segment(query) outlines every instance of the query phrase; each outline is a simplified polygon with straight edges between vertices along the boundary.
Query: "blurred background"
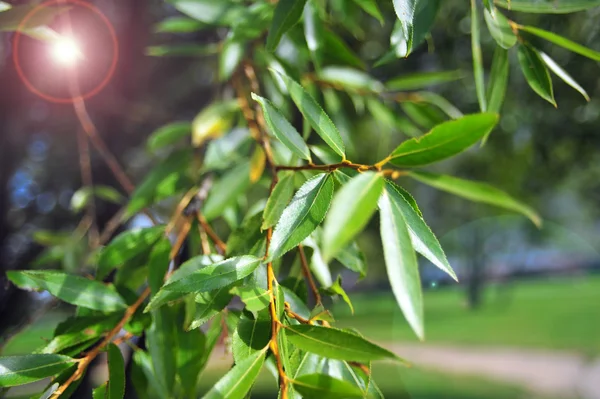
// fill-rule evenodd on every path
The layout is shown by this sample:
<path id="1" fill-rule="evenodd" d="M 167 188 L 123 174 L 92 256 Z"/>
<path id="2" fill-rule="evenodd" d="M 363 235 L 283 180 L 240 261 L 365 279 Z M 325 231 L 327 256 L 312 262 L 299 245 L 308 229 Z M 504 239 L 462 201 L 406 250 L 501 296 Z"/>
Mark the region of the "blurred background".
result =
<path id="1" fill-rule="evenodd" d="M 343 302 L 332 304 L 339 326 L 355 326 L 368 337 L 392 349 L 414 364 L 410 369 L 383 363 L 374 366 L 374 378 L 389 398 L 474 398 L 600 399 L 600 155 L 600 64 L 543 42 L 535 43 L 564 67 L 591 94 L 589 103 L 564 83 L 554 79 L 558 110 L 538 97 L 525 82 L 511 50 L 511 74 L 501 122 L 486 145 L 435 167 L 437 171 L 491 183 L 532 205 L 545 220 L 540 230 L 524 218 L 463 200 L 408 181 L 399 180 L 413 194 L 432 230 L 436 233 L 461 281 L 457 284 L 421 258 L 425 292 L 426 342 L 418 342 L 404 320 L 387 285 L 376 219 L 359 240 L 369 265 L 369 275 L 360 283 L 354 275 L 342 275 L 355 309 L 354 316 Z M 0 32 L 0 343 L 3 355 L 29 353 L 50 338 L 54 326 L 72 311 L 66 307 L 47 306 L 48 296 L 17 291 L 5 280 L 5 270 L 38 267 L 80 271 L 86 243 L 68 235 L 78 224 L 82 216 L 71 208 L 73 194 L 81 185 L 77 137 L 79 126 L 71 106 L 46 101 L 27 90 L 13 66 L 13 34 Z M 224 32 L 209 28 L 190 33 L 168 34 L 155 31 L 156 22 L 179 14 L 173 7 L 158 0 L 94 0 L 113 25 L 120 45 L 117 69 L 106 88 L 86 103 L 104 141 L 136 182 L 160 159 L 145 150 L 145 139 L 158 127 L 172 121 L 192 119 L 221 89 L 216 81 L 217 59 L 190 52 L 180 57 L 148 56 L 148 45 L 211 43 L 223 39 Z M 478 110 L 471 68 L 469 2 L 444 2 L 429 40 L 409 57 L 371 71 L 382 80 L 416 71 L 463 70 L 463 79 L 431 88 L 466 113 Z M 341 128 L 354 144 L 349 159 L 366 163 L 382 158 L 411 126 L 426 131 L 440 117 L 425 110 L 398 106 L 399 122 L 392 125 L 371 111 L 344 121 Z M 600 51 L 600 9 L 566 15 L 542 16 L 508 13 L 515 21 L 553 31 Z M 355 52 L 370 65 L 386 51 L 394 15 L 389 9 L 385 26 L 365 16 L 359 25 L 362 31 L 338 32 Z M 85 11 L 74 9 L 71 14 L 88 55 L 85 73 L 95 77 L 104 72 L 110 39 L 102 24 L 87 23 Z M 65 74 L 43 58 L 44 44 L 24 37 L 19 50 L 34 75 L 40 71 L 39 84 L 60 83 Z M 229 365 L 224 348 L 217 348 L 213 365 L 206 373 L 206 387 L 222 375 Z M 119 187 L 102 160 L 92 151 L 94 183 Z M 102 227 L 120 206 L 99 199 L 95 216 Z M 266 374 L 254 391 L 253 397 L 275 397 L 276 383 Z M 486 31 L 482 36 L 484 63 L 489 70 L 495 44 Z M 87 398 L 86 388 L 104 379 L 90 377 L 74 397 Z M 45 245 L 61 243 L 54 251 L 44 251 Z M 64 231 L 64 238 L 44 231 Z M 27 393 L 13 389 L 13 397 Z"/>

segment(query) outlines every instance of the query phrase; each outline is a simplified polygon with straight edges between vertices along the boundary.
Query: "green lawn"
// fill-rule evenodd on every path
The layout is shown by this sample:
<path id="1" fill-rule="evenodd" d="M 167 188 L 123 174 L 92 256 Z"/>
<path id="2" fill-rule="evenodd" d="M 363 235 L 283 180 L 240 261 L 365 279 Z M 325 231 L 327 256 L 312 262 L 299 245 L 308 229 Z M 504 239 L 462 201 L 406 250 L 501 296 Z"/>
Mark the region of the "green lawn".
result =
<path id="1" fill-rule="evenodd" d="M 487 289 L 484 305 L 476 311 L 467 310 L 464 301 L 465 293 L 461 290 L 450 287 L 424 293 L 426 341 L 434 343 L 490 345 L 502 345 L 522 347 L 573 350 L 591 356 L 600 354 L 600 278 L 596 276 L 552 281 L 531 281 L 514 283 L 499 290 L 493 287 Z M 369 338 L 381 341 L 417 341 L 400 312 L 391 294 L 350 294 L 356 312 L 353 318 L 344 303 L 335 304 L 334 313 L 340 327 L 355 326 Z"/>

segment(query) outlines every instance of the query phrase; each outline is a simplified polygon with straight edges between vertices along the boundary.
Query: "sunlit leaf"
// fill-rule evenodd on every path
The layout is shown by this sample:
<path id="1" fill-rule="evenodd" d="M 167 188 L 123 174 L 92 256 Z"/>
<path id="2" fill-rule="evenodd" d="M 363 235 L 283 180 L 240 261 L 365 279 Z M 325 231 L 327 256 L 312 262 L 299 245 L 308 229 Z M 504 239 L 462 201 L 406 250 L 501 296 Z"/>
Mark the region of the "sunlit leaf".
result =
<path id="1" fill-rule="evenodd" d="M 355 385 L 346 381 L 334 378 L 326 374 L 306 374 L 291 381 L 295 389 L 306 399 L 335 398 L 363 398 L 366 394 Z"/>
<path id="2" fill-rule="evenodd" d="M 516 44 L 517 38 L 507 18 L 503 14 L 496 10 L 493 14 L 486 8 L 484 11 L 484 17 L 490 33 L 499 46 L 505 49 L 509 49 Z"/>
<path id="3" fill-rule="evenodd" d="M 531 88 L 541 97 L 555 106 L 557 106 L 556 102 L 554 98 L 553 87 L 550 75 L 545 63 L 544 62 L 536 49 L 526 44 L 522 44 L 518 46 L 518 57 L 522 72 Z"/>
<path id="4" fill-rule="evenodd" d="M 563 80 L 563 81 L 576 90 L 587 100 L 585 101 L 590 101 L 590 98 L 587 93 L 574 79 L 571 75 L 567 72 L 550 57 L 544 52 L 539 52 L 540 56 L 548 68 Z"/>
<path id="5" fill-rule="evenodd" d="M 257 377 L 265 359 L 265 351 L 263 350 L 252 355 L 239 362 L 220 379 L 207 394 L 203 396 L 203 399 L 244 399 Z"/>
<path id="6" fill-rule="evenodd" d="M 52 354 L 31 354 L 33 355 L 13 356 L 8 356 L 0 357 L 0 387 L 6 387 L 22 385 L 40 380 L 54 375 L 68 368 L 74 364 L 76 360 L 67 356 Z"/>
<path id="7" fill-rule="evenodd" d="M 518 25 L 518 29 L 535 35 L 541 38 L 549 41 L 566 49 L 579 54 L 596 61 L 600 61 L 600 52 L 588 48 L 552 32 L 535 27 Z M 600 6 L 600 1 L 596 1 L 597 5 Z"/>

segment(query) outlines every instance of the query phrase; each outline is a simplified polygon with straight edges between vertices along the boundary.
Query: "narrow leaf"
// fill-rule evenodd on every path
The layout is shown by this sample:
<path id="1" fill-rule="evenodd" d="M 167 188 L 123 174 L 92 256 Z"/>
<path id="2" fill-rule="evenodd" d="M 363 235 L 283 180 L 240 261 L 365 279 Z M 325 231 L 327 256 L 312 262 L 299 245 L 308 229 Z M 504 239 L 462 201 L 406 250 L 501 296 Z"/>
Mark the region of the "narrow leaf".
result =
<path id="1" fill-rule="evenodd" d="M 295 154 L 301 158 L 311 161 L 310 152 L 306 144 L 298 132 L 278 109 L 277 107 L 268 100 L 253 93 L 251 97 L 261 105 L 265 119 L 270 130 L 275 136 L 283 144 Z"/>
<path id="2" fill-rule="evenodd" d="M 260 351 L 246 358 L 235 365 L 225 376 L 221 378 L 202 399 L 244 399 L 255 381 L 264 362 L 265 356 L 265 351 Z"/>
<path id="3" fill-rule="evenodd" d="M 312 325 L 300 324 L 302 325 L 290 325 L 285 327 L 286 336 L 292 344 L 305 351 L 317 354 L 327 358 L 361 362 L 366 362 L 376 360 L 389 359 L 397 361 L 403 361 L 393 353 L 370 342 L 356 334 L 335 328 Z"/>
<path id="4" fill-rule="evenodd" d="M 399 167 L 417 167 L 440 161 L 455 155 L 465 150 L 490 133 L 498 121 L 498 115 L 493 113 L 479 113 L 465 116 L 459 119 L 442 123 L 436 126 L 429 132 L 423 136 L 405 141 L 396 148 L 389 157 L 389 162 Z"/>
<path id="5" fill-rule="evenodd" d="M 501 110 L 507 88 L 509 73 L 509 63 L 507 50 L 497 47 L 495 51 L 492 63 L 487 95 L 488 107 L 489 112 L 494 112 L 498 113 Z"/>
<path id="6" fill-rule="evenodd" d="M 211 292 L 195 294 L 195 313 L 188 329 L 191 330 L 198 328 L 220 313 L 231 301 L 233 295 L 229 293 L 227 287 L 221 288 Z"/>
<path id="7" fill-rule="evenodd" d="M 307 181 L 297 192 L 290 203 L 283 212 L 279 222 L 275 227 L 272 238 L 270 251 L 269 260 L 277 259 L 291 249 L 295 247 L 311 234 L 324 218 L 330 205 L 334 187 L 334 183 L 332 177 L 328 174 L 320 174 Z"/>
<path id="8" fill-rule="evenodd" d="M 480 110 L 485 113 L 487 107 L 485 93 L 484 71 L 483 67 L 482 54 L 480 44 L 480 36 L 479 17 L 476 0 L 471 0 L 471 41 L 474 77 L 476 89 Z"/>
<path id="9" fill-rule="evenodd" d="M 453 71 L 420 72 L 415 73 L 405 74 L 387 81 L 385 85 L 388 90 L 401 91 L 420 89 L 440 84 L 458 80 L 464 77 L 463 71 L 458 70 Z"/>
<path id="10" fill-rule="evenodd" d="M 457 280 L 456 274 L 451 267 L 439 242 L 422 217 L 415 210 L 406 199 L 401 192 L 401 188 L 391 181 L 387 180 L 385 190 L 389 196 L 389 200 L 401 213 L 406 223 L 412 244 L 415 250 L 453 278 Z"/>
<path id="11" fill-rule="evenodd" d="M 490 12 L 487 8 L 484 11 L 484 17 L 490 33 L 499 46 L 505 49 L 508 49 L 515 45 L 517 41 L 517 37 L 513 31 L 509 21 L 503 14 L 498 11 Z"/>
<path id="12" fill-rule="evenodd" d="M 518 25 L 518 29 L 535 35 L 541 38 L 549 41 L 566 49 L 579 54 L 596 61 L 600 61 L 600 52 L 588 48 L 552 32 L 535 27 Z M 596 2 L 600 5 L 600 2 Z"/>
<path id="13" fill-rule="evenodd" d="M 354 0 L 354 2 L 362 8 L 366 12 L 375 18 L 383 25 L 384 23 L 384 19 L 379 8 L 376 0 Z"/>
<path id="14" fill-rule="evenodd" d="M 162 388 L 165 392 L 172 393 L 174 388 L 176 373 L 176 351 L 173 349 L 177 346 L 175 325 L 176 319 L 172 309 L 167 307 L 163 307 L 152 312 L 152 324 L 146 332 L 148 348 L 151 358 L 156 381 Z"/>
<path id="15" fill-rule="evenodd" d="M 239 65 L 244 56 L 245 44 L 236 37 L 230 34 L 224 42 L 219 55 L 219 80 L 223 82 L 231 78 L 231 77 Z"/>
<path id="16" fill-rule="evenodd" d="M 544 1 L 522 0 L 495 0 L 494 2 L 499 6 L 510 10 L 523 12 L 534 13 L 549 14 L 553 13 L 557 14 L 570 13 L 589 9 L 600 6 L 600 0 L 560 0 Z"/>
<path id="17" fill-rule="evenodd" d="M 279 179 L 267 201 L 263 214 L 263 220 L 261 229 L 265 230 L 272 226 L 276 225 L 294 193 L 294 181 L 295 177 L 293 172 L 290 171 L 284 175 Z"/>
<path id="18" fill-rule="evenodd" d="M 355 385 L 349 382 L 335 378 L 325 374 L 305 374 L 291 381 L 296 391 L 302 395 L 302 397 L 307 399 L 336 398 L 342 399 L 349 398 L 361 398 L 365 397 L 365 393 Z"/>
<path id="19" fill-rule="evenodd" d="M 423 303 L 421 285 L 418 265 L 406 222 L 398 203 L 393 200 L 388 192 L 384 191 L 379 201 L 381 232 L 381 238 L 388 277 L 395 297 L 406 319 L 413 330 L 420 339 L 424 339 Z"/>
<path id="20" fill-rule="evenodd" d="M 243 314 L 232 337 L 232 350 L 235 361 L 238 363 L 257 352 L 264 352 L 270 342 L 271 336 L 271 321 L 268 319 L 251 319 Z"/>
<path id="21" fill-rule="evenodd" d="M 86 308 L 109 312 L 123 309 L 127 307 L 126 303 L 116 291 L 112 285 L 106 285 L 100 282 L 61 272 L 48 270 L 42 271 L 31 271 L 11 271 L 7 272 L 8 278 L 16 285 L 23 289 L 32 290 L 46 290 L 54 296 L 68 303 Z"/>
<path id="22" fill-rule="evenodd" d="M 95 399 L 106 399 L 107 397 L 107 393 L 108 381 L 94 389 L 92 393 L 92 398 Z"/>
<path id="23" fill-rule="evenodd" d="M 54 375 L 68 368 L 74 364 L 75 360 L 67 356 L 52 354 L 34 354 L 32 355 L 0 357 L 0 387 L 8 387 L 21 385 L 40 380 Z"/>
<path id="24" fill-rule="evenodd" d="M 337 192 L 332 202 L 331 208 L 324 223 L 323 238 L 323 255 L 326 261 L 330 260 L 356 236 L 366 225 L 375 211 L 377 200 L 383 189 L 384 182 L 380 175 L 374 172 L 365 172 L 353 178 Z"/>
<path id="25" fill-rule="evenodd" d="M 196 329 L 185 332 L 179 324 L 177 331 L 177 373 L 186 396 L 191 398 L 197 396 L 196 391 L 196 387 L 199 375 L 204 365 L 203 360 L 205 351 L 206 341 L 205 335 L 200 329 Z"/>
<path id="26" fill-rule="evenodd" d="M 217 181 L 213 186 L 203 207 L 203 213 L 206 219 L 209 221 L 223 215 L 223 210 L 234 203 L 244 191 L 248 188 L 251 183 L 250 178 L 250 164 L 247 160 L 230 170 Z"/>
<path id="27" fill-rule="evenodd" d="M 123 399 L 125 392 L 125 364 L 120 349 L 115 344 L 111 343 L 108 347 L 108 367 L 109 371 L 108 392 L 107 399 Z"/>
<path id="28" fill-rule="evenodd" d="M 402 56 L 408 56 L 412 50 L 413 46 L 414 27 L 413 25 L 415 14 L 416 5 L 420 0 L 393 0 L 394 9 L 402 27 L 403 36 L 406 42 L 406 50 Z"/>
<path id="29" fill-rule="evenodd" d="M 340 156 L 345 157 L 345 147 L 343 141 L 339 132 L 329 117 L 320 106 L 301 85 L 288 76 L 275 70 L 271 70 L 276 79 L 283 81 L 292 99 L 300 111 L 323 140 Z"/>
<path id="30" fill-rule="evenodd" d="M 462 197 L 476 202 L 480 202 L 500 207 L 520 213 L 527 217 L 537 226 L 541 226 L 541 219 L 533 209 L 526 205 L 518 201 L 502 191 L 485 183 L 483 183 L 465 180 L 450 176 L 431 173 L 414 171 L 410 172 L 409 176 L 433 187 Z"/>
<path id="31" fill-rule="evenodd" d="M 268 33 L 266 47 L 268 51 L 274 51 L 277 47 L 284 33 L 285 33 L 295 25 L 300 19 L 306 3 L 306 0 L 280 0 L 277 4 L 273 17 L 273 21 Z"/>
<path id="32" fill-rule="evenodd" d="M 188 122 L 175 122 L 164 126 L 154 131 L 147 140 L 147 146 L 148 150 L 154 152 L 159 149 L 177 142 L 185 137 L 189 137 L 191 130 L 191 124 Z"/>
<path id="33" fill-rule="evenodd" d="M 553 89 L 551 78 L 547 68 L 544 62 L 536 49 L 525 44 L 518 45 L 518 57 L 521 69 L 530 87 L 541 97 L 552 104 L 556 107 L 557 105 L 554 98 Z"/>
<path id="34" fill-rule="evenodd" d="M 550 57 L 544 52 L 539 52 L 540 56 L 548 68 L 558 76 L 566 83 L 579 92 L 587 100 L 585 101 L 590 101 L 590 98 L 585 90 L 574 80 L 570 74 L 569 74 Z"/>

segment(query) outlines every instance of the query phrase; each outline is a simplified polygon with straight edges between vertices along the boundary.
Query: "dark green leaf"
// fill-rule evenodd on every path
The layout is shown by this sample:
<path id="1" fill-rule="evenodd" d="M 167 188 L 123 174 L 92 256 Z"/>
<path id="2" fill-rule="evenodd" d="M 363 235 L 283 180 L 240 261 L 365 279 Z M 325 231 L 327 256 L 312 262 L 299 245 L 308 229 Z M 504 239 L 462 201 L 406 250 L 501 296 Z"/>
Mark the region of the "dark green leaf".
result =
<path id="1" fill-rule="evenodd" d="M 78 306 L 108 312 L 124 309 L 128 306 L 115 290 L 112 285 L 106 285 L 97 281 L 56 271 L 44 270 L 46 271 L 11 271 L 7 272 L 8 278 L 16 285 L 23 289 L 34 290 L 46 290 L 51 294 L 68 303 Z"/>
<path id="2" fill-rule="evenodd" d="M 487 94 L 488 108 L 489 112 L 500 112 L 504 100 L 508 82 L 509 72 L 509 63 L 507 50 L 497 47 L 495 51 L 491 69 Z"/>
<path id="3" fill-rule="evenodd" d="M 298 132 L 278 109 L 277 107 L 268 100 L 253 93 L 252 94 L 252 98 L 260 104 L 263 110 L 263 114 L 271 132 L 291 151 L 298 156 L 311 162 L 310 152 L 306 144 Z"/>
<path id="4" fill-rule="evenodd" d="M 101 336 L 105 332 L 115 327 L 123 315 L 119 312 L 114 314 L 98 316 L 81 316 L 69 318 L 58 326 L 54 333 L 54 338 L 39 352 L 44 353 L 58 353 L 82 343 L 87 342 Z"/>
<path id="5" fill-rule="evenodd" d="M 254 215 L 243 220 L 243 221 L 229 236 L 227 243 L 227 256 L 235 256 L 248 254 L 260 257 L 264 256 L 265 248 L 265 235 L 261 228 L 263 218 L 261 212 Z"/>
<path id="6" fill-rule="evenodd" d="M 203 207 L 203 213 L 206 219 L 210 221 L 222 215 L 223 210 L 235 202 L 239 197 L 250 185 L 250 165 L 247 160 L 232 169 L 220 178 L 213 186 Z"/>
<path id="7" fill-rule="evenodd" d="M 295 247 L 311 234 L 324 218 L 330 205 L 334 187 L 334 183 L 332 177 L 328 174 L 320 174 L 307 181 L 297 192 L 288 206 L 284 211 L 279 222 L 275 228 L 272 237 L 269 260 L 277 259 L 291 249 Z"/>
<path id="8" fill-rule="evenodd" d="M 424 340 L 423 300 L 418 265 L 406 222 L 398 201 L 394 201 L 386 189 L 379 200 L 381 235 L 388 278 L 395 297 L 403 313 L 409 324 L 419 338 Z"/>
<path id="9" fill-rule="evenodd" d="M 152 324 L 146 333 L 148 348 L 151 357 L 153 370 L 158 383 L 164 391 L 172 394 L 175 382 L 175 378 L 177 369 L 176 364 L 176 357 L 177 353 L 175 349 L 177 344 L 175 323 L 176 319 L 172 308 L 166 307 L 152 311 Z"/>
<path id="10" fill-rule="evenodd" d="M 257 377 L 265 359 L 265 349 L 252 355 L 239 362 L 223 377 L 213 387 L 202 399 L 243 399 L 249 391 Z"/>
<path id="11" fill-rule="evenodd" d="M 204 335 L 200 329 L 196 329 L 186 332 L 178 324 L 177 333 L 177 370 L 185 396 L 191 398 L 196 396 L 196 388 L 198 377 L 204 365 L 203 360 L 205 350 L 206 340 Z"/>
<path id="12" fill-rule="evenodd" d="M 152 248 L 148 260 L 148 284 L 150 287 L 153 295 L 157 293 L 164 282 L 165 276 L 168 270 L 170 262 L 171 243 L 167 237 L 163 236 L 159 240 Z"/>
<path id="13" fill-rule="evenodd" d="M 541 226 L 541 219 L 533 209 L 526 205 L 518 201 L 502 191 L 485 183 L 476 182 L 445 175 L 441 175 L 432 173 L 414 171 L 416 172 L 410 172 L 409 176 L 433 187 L 462 197 L 473 201 L 485 203 L 518 212 L 526 216 L 537 226 Z"/>
<path id="14" fill-rule="evenodd" d="M 300 20 L 307 0 L 280 0 L 277 4 L 273 17 L 273 21 L 268 33 L 266 48 L 270 51 L 274 51 L 277 47 L 284 33 L 285 33 Z"/>
<path id="15" fill-rule="evenodd" d="M 534 13 L 538 13 L 547 14 L 556 13 L 556 14 L 577 12 L 600 6 L 600 0 L 554 0 L 550 1 L 544 0 L 494 0 L 495 3 L 501 7 L 516 11 Z"/>
<path id="16" fill-rule="evenodd" d="M 463 78 L 464 76 L 463 72 L 459 70 L 453 71 L 427 72 L 420 72 L 408 74 L 404 74 L 400 76 L 387 81 L 386 86 L 387 90 L 402 91 L 420 89 L 435 85 L 458 80 Z"/>
<path id="17" fill-rule="evenodd" d="M 408 140 L 399 145 L 392 153 L 389 158 L 389 162 L 399 167 L 412 167 L 421 166 L 440 161 L 455 155 L 467 149 L 489 133 L 498 122 L 498 115 L 493 113 L 479 113 L 465 116 L 459 119 L 445 122 L 436 126 L 424 136 Z"/>
<path id="18" fill-rule="evenodd" d="M 307 93 L 301 85 L 285 74 L 272 70 L 274 74 L 275 78 L 283 81 L 292 99 L 298 108 L 314 129 L 329 146 L 340 156 L 345 157 L 345 147 L 343 141 L 339 132 L 327 114 L 323 110 L 319 104 Z"/>
<path id="19" fill-rule="evenodd" d="M 146 228 L 138 228 L 126 231 L 120 234 L 111 241 L 109 245 L 102 250 L 98 262 L 96 276 L 96 280 L 102 280 L 109 274 L 111 270 L 124 264 L 131 259 L 140 254 L 149 252 L 154 243 L 164 234 L 164 226 Z"/>
<path id="20" fill-rule="evenodd" d="M 479 13 L 478 13 L 476 0 L 471 0 L 471 41 L 473 65 L 474 77 L 476 89 L 480 109 L 483 113 L 487 110 L 487 105 L 485 95 L 485 90 L 484 73 L 481 48 L 480 45 L 480 28 Z"/>
<path id="21" fill-rule="evenodd" d="M 383 189 L 384 181 L 378 173 L 368 171 L 358 175 L 353 178 L 338 191 L 333 199 L 330 211 L 324 223 L 323 236 L 323 256 L 326 261 L 330 260 L 356 236 L 367 224 L 376 209 L 377 200 Z"/>
<path id="22" fill-rule="evenodd" d="M 291 381 L 295 389 L 306 399 L 345 398 L 361 398 L 365 397 L 365 393 L 356 386 L 346 381 L 335 378 L 325 374 L 305 374 Z"/>
<path id="23" fill-rule="evenodd" d="M 544 62 L 536 49 L 525 44 L 518 45 L 518 57 L 521 69 L 530 87 L 541 97 L 552 104 L 556 107 L 557 105 L 554 98 L 552 82 L 549 72 Z"/>
<path id="24" fill-rule="evenodd" d="M 222 261 L 200 269 L 182 279 L 167 283 L 161 290 L 186 293 L 195 292 L 207 292 L 224 287 L 244 278 L 250 274 L 258 267 L 262 260 L 253 256 L 239 256 Z"/>
<path id="25" fill-rule="evenodd" d="M 509 21 L 503 14 L 498 11 L 493 12 L 493 15 L 488 9 L 484 9 L 484 17 L 490 33 L 499 46 L 505 49 L 508 49 L 515 45 L 517 41 L 517 37 L 513 31 Z"/>
<path id="26" fill-rule="evenodd" d="M 376 0 L 354 0 L 354 2 L 362 8 L 366 12 L 377 19 L 383 26 L 384 23 L 384 19 L 378 6 Z"/>
<path id="27" fill-rule="evenodd" d="M 572 77 L 572 76 L 556 63 L 553 59 L 543 52 L 539 52 L 540 56 L 548 68 L 552 71 L 558 76 L 566 83 L 579 92 L 587 100 L 585 101 L 590 101 L 590 98 L 587 93 Z"/>
<path id="28" fill-rule="evenodd" d="M 393 353 L 370 342 L 356 334 L 333 328 L 307 324 L 286 326 L 285 330 L 288 340 L 299 348 L 305 351 L 318 354 L 324 357 L 334 359 L 363 362 L 386 359 L 401 361 L 401 359 Z"/>
<path id="29" fill-rule="evenodd" d="M 451 267 L 440 244 L 435 236 L 426 223 L 406 199 L 400 190 L 403 190 L 392 182 L 388 180 L 386 183 L 386 190 L 390 201 L 401 213 L 407 225 L 412 245 L 416 251 L 425 257 L 435 265 L 456 280 L 457 280 L 456 274 Z"/>
<path id="30" fill-rule="evenodd" d="M 294 192 L 294 183 L 295 175 L 291 171 L 284 174 L 278 181 L 267 201 L 263 215 L 263 221 L 261 229 L 265 230 L 275 225 L 279 221 L 282 214 L 292 197 Z"/>
<path id="31" fill-rule="evenodd" d="M 108 367 L 109 371 L 108 392 L 107 399 L 123 399 L 125 392 L 125 366 L 123 357 L 119 348 L 111 342 L 108 347 Z"/>
<path id="32" fill-rule="evenodd" d="M 243 314 L 232 337 L 232 350 L 235 361 L 239 363 L 246 358 L 258 352 L 264 352 L 270 342 L 271 336 L 271 323 L 270 319 L 263 319 L 259 318 L 254 321 Z"/>
<path id="33" fill-rule="evenodd" d="M 363 62 L 347 44 L 335 33 L 328 29 L 323 29 L 323 35 L 324 43 L 323 47 L 325 50 L 323 56 L 327 59 L 328 63 L 345 65 L 362 69 L 366 68 L 365 67 Z"/>
<path id="34" fill-rule="evenodd" d="M 535 27 L 518 25 L 518 29 L 535 35 L 541 38 L 549 41 L 566 49 L 579 54 L 596 61 L 600 61 L 600 52 L 588 48 L 552 32 Z M 600 1 L 596 1 L 597 5 L 600 5 Z"/>
<path id="35" fill-rule="evenodd" d="M 148 150 L 153 151 L 175 143 L 185 137 L 189 137 L 191 134 L 191 126 L 190 122 L 175 122 L 164 126 L 154 131 L 147 140 L 147 146 Z"/>
<path id="36" fill-rule="evenodd" d="M 233 297 L 229 292 L 228 287 L 224 287 L 211 292 L 196 294 L 195 299 L 196 304 L 194 317 L 190 324 L 189 329 L 190 330 L 196 329 L 207 322 L 221 312 L 230 302 Z"/>
<path id="37" fill-rule="evenodd" d="M 172 154 L 164 161 L 153 168 L 146 176 L 142 183 L 138 185 L 132 196 L 126 211 L 125 217 L 130 217 L 145 208 L 161 200 L 173 195 L 189 186 L 190 181 L 186 171 L 192 160 L 192 152 L 188 150 L 184 150 Z"/>
<path id="38" fill-rule="evenodd" d="M 74 364 L 75 360 L 66 356 L 54 354 L 32 354 L 34 355 L 14 356 L 10 356 L 0 357 L 0 387 L 7 387 L 21 385 L 40 380 L 54 375 L 68 368 Z"/>

